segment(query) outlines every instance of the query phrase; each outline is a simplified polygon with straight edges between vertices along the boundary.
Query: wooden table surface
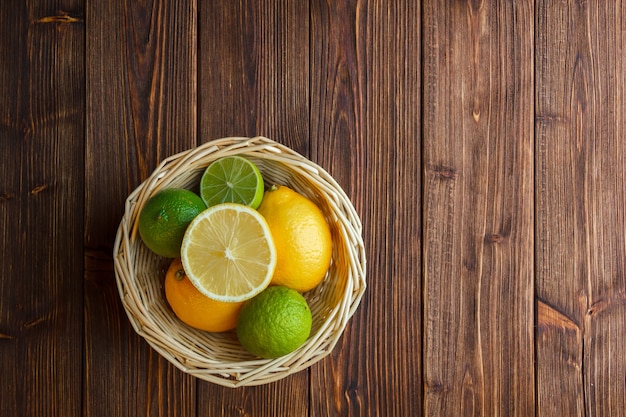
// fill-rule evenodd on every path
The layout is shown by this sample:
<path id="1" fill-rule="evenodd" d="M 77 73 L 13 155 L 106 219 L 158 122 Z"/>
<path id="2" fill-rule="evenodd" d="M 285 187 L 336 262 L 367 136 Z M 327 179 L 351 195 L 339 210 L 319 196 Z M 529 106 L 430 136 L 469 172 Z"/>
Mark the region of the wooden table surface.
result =
<path id="1" fill-rule="evenodd" d="M 613 416 L 626 416 L 626 96 L 626 3 L 619 1 L 417 1 L 413 0 L 291 1 L 249 0 L 183 1 L 7 0 L 0 9 L 0 271 L 0 416 Z M 361 218 L 367 257 L 367 292 L 331 355 L 304 371 L 267 386 L 230 389 L 192 378 L 165 360 L 134 332 L 120 301 L 112 265 L 112 247 L 127 195 L 166 157 L 219 137 L 259 135 L 274 138 L 324 167 L 346 191 Z"/>

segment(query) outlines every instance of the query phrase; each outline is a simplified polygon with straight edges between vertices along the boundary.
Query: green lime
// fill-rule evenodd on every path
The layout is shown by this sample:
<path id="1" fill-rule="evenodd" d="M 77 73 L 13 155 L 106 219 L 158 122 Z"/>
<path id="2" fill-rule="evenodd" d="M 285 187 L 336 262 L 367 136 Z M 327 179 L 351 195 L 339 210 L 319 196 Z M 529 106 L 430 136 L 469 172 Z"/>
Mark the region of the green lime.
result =
<path id="1" fill-rule="evenodd" d="M 201 179 L 200 186 L 200 195 L 208 207 L 222 203 L 237 203 L 246 205 L 256 209 L 260 204 L 262 200 L 264 192 L 264 184 L 262 175 L 256 165 L 247 159 L 240 156 L 227 156 L 213 161 L 206 169 Z"/>
<path id="2" fill-rule="evenodd" d="M 138 226 L 140 236 L 148 248 L 158 255 L 169 258 L 175 258 L 180 256 L 180 250 L 184 234 L 190 222 L 201 212 L 206 209 L 206 205 L 198 195 L 186 189 L 172 188 L 157 193 L 146 202 L 139 215 Z"/>
<path id="3" fill-rule="evenodd" d="M 236 332 L 241 345 L 249 352 L 263 358 L 276 358 L 292 352 L 302 345 L 310 335 L 312 323 L 312 315 L 307 302 L 303 296 L 295 290 L 282 286 L 270 286 L 256 296 L 246 302 L 241 309 L 237 325 Z"/>

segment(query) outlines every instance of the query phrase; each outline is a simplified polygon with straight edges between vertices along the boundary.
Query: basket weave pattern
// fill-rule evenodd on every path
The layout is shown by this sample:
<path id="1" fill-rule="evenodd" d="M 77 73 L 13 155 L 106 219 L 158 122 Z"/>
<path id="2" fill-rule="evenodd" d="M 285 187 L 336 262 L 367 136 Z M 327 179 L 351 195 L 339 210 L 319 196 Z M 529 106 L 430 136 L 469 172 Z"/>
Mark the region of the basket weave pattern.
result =
<path id="1" fill-rule="evenodd" d="M 119 294 L 133 328 L 158 352 L 181 370 L 201 379 L 229 387 L 259 385 L 275 381 L 306 368 L 330 354 L 359 303 L 366 287 L 365 276 L 366 261 L 359 217 L 342 189 L 326 171 L 287 147 L 263 137 L 247 138 L 232 137 L 219 139 L 173 156 L 163 161 L 147 179 L 128 196 L 114 246 L 114 266 Z M 137 218 L 145 202 L 161 189 L 179 187 L 197 191 L 202 172 L 213 160 L 229 155 L 242 155 L 254 162 L 261 172 L 267 184 L 279 184 L 288 186 L 309 198 L 321 208 L 330 226 L 333 239 L 333 251 L 331 265 L 326 276 L 320 285 L 304 295 L 309 303 L 313 316 L 313 325 L 311 336 L 300 348 L 288 355 L 275 359 L 259 359 L 246 352 L 240 345 L 234 332 L 212 333 L 196 330 L 182 323 L 174 314 L 166 302 L 163 287 L 164 277 L 169 261 L 154 254 L 143 244 L 137 230 Z"/>

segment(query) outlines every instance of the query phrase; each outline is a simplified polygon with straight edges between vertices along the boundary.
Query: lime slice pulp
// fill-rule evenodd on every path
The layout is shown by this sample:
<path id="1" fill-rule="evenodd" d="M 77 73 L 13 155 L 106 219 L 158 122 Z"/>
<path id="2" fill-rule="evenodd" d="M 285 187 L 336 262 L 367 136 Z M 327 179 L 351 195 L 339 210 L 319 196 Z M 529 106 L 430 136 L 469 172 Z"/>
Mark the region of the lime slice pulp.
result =
<path id="1" fill-rule="evenodd" d="M 263 198 L 264 190 L 264 184 L 262 175 L 256 165 L 249 160 L 243 157 L 234 155 L 220 158 L 212 162 L 205 171 L 201 179 L 200 186 L 200 196 L 208 207 L 223 203 L 235 203 L 247 205 L 255 209 L 259 206 Z"/>

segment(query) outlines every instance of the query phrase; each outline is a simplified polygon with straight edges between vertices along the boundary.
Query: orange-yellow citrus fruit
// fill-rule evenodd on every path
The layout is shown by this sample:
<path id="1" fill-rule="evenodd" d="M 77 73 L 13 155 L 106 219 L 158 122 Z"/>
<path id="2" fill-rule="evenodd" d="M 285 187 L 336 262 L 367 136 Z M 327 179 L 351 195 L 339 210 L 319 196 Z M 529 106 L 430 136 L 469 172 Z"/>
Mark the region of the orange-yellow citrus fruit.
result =
<path id="1" fill-rule="evenodd" d="M 220 302 L 209 298 L 198 291 L 190 281 L 185 273 L 180 258 L 176 258 L 171 263 L 166 273 L 165 282 L 165 293 L 167 301 L 178 318 L 185 323 L 198 329 L 213 332 L 222 332 L 235 329 L 238 316 L 243 302 L 233 303 Z"/>
<path id="2" fill-rule="evenodd" d="M 332 254 L 332 241 L 330 229 L 321 210 L 310 200 L 286 186 L 273 186 L 270 190 L 266 191 L 261 204 L 258 209 L 269 225 L 276 248 L 277 256 L 276 268 L 271 283 L 275 285 L 282 285 L 303 292 L 313 289 L 323 280 L 329 267 Z"/>

